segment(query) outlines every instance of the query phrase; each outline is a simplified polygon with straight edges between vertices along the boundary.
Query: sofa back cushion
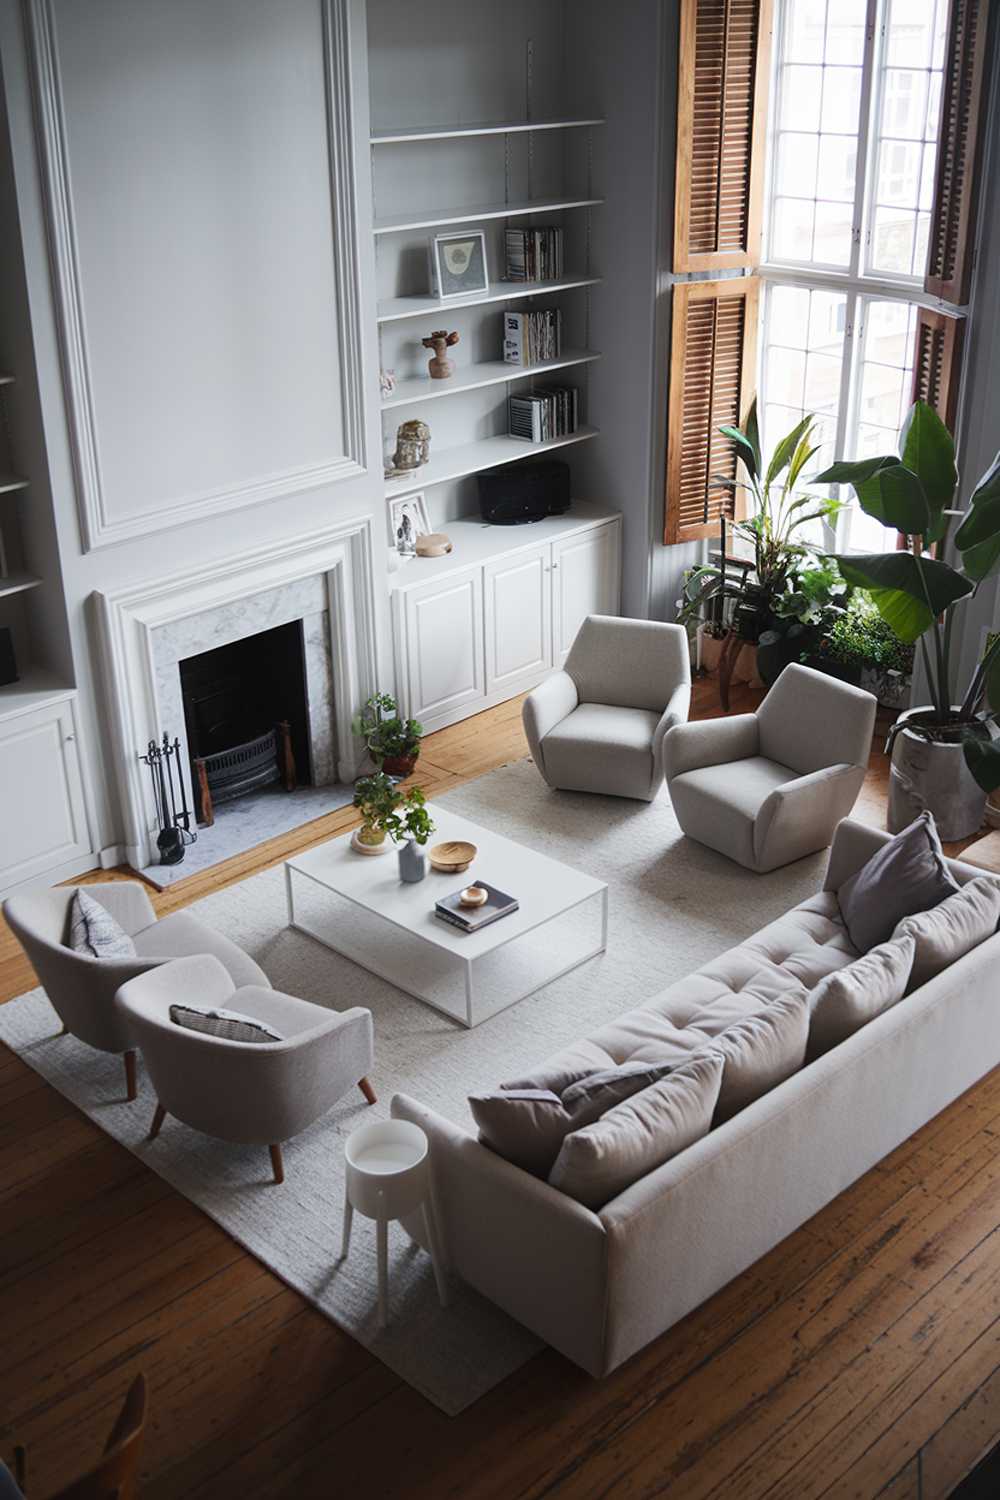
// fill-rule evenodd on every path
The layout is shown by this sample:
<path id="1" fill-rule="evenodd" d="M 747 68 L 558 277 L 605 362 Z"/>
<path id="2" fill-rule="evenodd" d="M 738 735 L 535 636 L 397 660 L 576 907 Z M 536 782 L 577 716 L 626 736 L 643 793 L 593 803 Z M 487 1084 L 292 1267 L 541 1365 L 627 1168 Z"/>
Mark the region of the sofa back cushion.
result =
<path id="1" fill-rule="evenodd" d="M 915 943 L 914 960 L 908 986 L 909 992 L 920 987 L 994 934 L 1000 921 L 1000 881 L 988 874 L 974 879 L 930 910 L 904 918 L 895 929 L 893 937 L 911 936 Z"/>
<path id="2" fill-rule="evenodd" d="M 811 1061 L 839 1044 L 902 999 L 906 992 L 915 953 L 915 941 L 911 935 L 904 935 L 877 946 L 847 966 L 829 975 L 809 994 L 810 1024 L 806 1061 Z"/>
<path id="3" fill-rule="evenodd" d="M 716 1035 L 712 1043 L 722 1054 L 725 1060 L 722 1081 L 713 1121 L 714 1125 L 721 1124 L 799 1071 L 804 1064 L 810 1028 L 810 1015 L 807 991 L 800 985 L 796 990 L 768 1003 Z M 692 1030 L 698 1028 L 699 1017 L 691 1021 Z"/>
<path id="4" fill-rule="evenodd" d="M 867 863 L 837 890 L 837 898 L 851 941 L 862 954 L 889 939 L 900 921 L 907 916 L 930 910 L 960 889 L 944 857 L 933 816 L 926 811 L 900 833 L 877 850 Z"/>
<path id="5" fill-rule="evenodd" d="M 604 1114 L 599 1120 L 566 1136 L 548 1178 L 550 1184 L 594 1211 L 708 1133 L 719 1096 L 725 1062 L 723 1054 L 713 1047 L 692 1056 L 661 1080 Z"/>

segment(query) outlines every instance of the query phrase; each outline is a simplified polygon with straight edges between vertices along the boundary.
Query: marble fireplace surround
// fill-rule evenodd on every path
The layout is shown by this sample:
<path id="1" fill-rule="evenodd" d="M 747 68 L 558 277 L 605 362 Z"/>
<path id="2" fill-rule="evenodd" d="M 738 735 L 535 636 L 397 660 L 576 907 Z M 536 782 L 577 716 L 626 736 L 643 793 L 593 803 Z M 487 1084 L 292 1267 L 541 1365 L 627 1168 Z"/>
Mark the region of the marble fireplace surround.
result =
<path id="1" fill-rule="evenodd" d="M 181 659 L 296 619 L 303 619 L 310 738 L 313 746 L 315 779 L 349 781 L 356 775 L 364 749 L 349 731 L 354 712 L 376 688 L 377 665 L 371 519 L 364 516 L 286 544 L 256 550 L 179 575 L 95 596 L 111 714 L 108 723 L 115 780 L 121 804 L 124 859 L 139 871 L 155 860 L 156 820 L 147 771 L 139 759 L 150 739 L 160 739 L 165 730 L 181 740 L 183 770 L 188 773 L 179 669 Z"/>

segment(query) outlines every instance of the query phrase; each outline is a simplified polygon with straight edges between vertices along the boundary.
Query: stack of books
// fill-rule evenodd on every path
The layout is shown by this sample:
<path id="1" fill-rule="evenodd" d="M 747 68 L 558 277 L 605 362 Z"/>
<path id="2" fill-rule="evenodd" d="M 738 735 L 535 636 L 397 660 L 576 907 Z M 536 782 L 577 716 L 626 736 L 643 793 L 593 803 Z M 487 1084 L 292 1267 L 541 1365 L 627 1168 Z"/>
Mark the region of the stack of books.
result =
<path id="1" fill-rule="evenodd" d="M 578 392 L 576 388 L 555 386 L 537 389 L 521 395 L 513 395 L 508 398 L 509 436 L 533 442 L 541 442 L 575 433 L 578 425 Z"/>
<path id="2" fill-rule="evenodd" d="M 525 311 L 509 311 L 504 313 L 503 358 L 505 362 L 524 366 L 559 358 L 561 354 L 562 315 L 560 308 Z"/>
<path id="3" fill-rule="evenodd" d="M 481 880 L 477 880 L 475 884 L 488 892 L 488 899 L 483 905 L 468 909 L 461 905 L 459 892 L 436 902 L 435 915 L 458 929 L 467 933 L 475 932 L 519 909 L 519 903 L 516 899 Z"/>
<path id="4" fill-rule="evenodd" d="M 563 275 L 563 230 L 554 226 L 538 226 L 527 228 L 508 228 L 505 232 L 505 279 L 519 282 L 554 280 Z"/>

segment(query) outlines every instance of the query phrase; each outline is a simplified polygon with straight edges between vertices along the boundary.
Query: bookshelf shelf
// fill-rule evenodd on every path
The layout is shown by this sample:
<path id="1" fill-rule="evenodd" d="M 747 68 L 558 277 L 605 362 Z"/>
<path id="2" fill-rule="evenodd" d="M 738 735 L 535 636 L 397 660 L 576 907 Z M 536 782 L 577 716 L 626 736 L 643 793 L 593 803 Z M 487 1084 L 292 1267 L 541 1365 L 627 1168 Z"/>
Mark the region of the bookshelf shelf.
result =
<path id="1" fill-rule="evenodd" d="M 432 211 L 415 217 L 402 217 L 391 216 L 376 218 L 373 222 L 373 231 L 376 236 L 391 233 L 445 226 L 457 223 L 476 222 L 596 206 L 604 201 L 600 197 L 581 196 L 560 198 L 556 197 L 477 205 Z"/>
<path id="2" fill-rule="evenodd" d="M 601 283 L 601 277 L 580 274 L 551 280 L 519 282 L 506 281 L 492 282 L 484 293 L 442 300 L 428 294 L 383 300 L 379 302 L 377 320 L 379 324 L 415 317 L 424 317 L 475 306 L 558 293 L 562 291 L 595 286 Z"/>
<path id="3" fill-rule="evenodd" d="M 387 499 L 394 499 L 437 484 L 461 478 L 481 470 L 538 456 L 553 449 L 588 440 L 598 435 L 598 428 L 581 425 L 574 433 L 539 443 L 532 443 L 502 434 L 442 450 L 413 475 L 412 482 L 405 480 L 386 480 L 385 493 Z"/>
<path id="4" fill-rule="evenodd" d="M 39 577 L 22 572 L 14 572 L 5 577 L 0 577 L 0 598 L 8 597 L 40 586 L 43 580 Z"/>
<path id="5" fill-rule="evenodd" d="M 602 117 L 587 118 L 559 118 L 540 120 L 522 120 L 439 127 L 435 126 L 371 132 L 370 142 L 372 146 L 391 144 L 416 143 L 435 140 L 459 139 L 493 135 L 499 135 L 602 126 L 605 122 Z"/>
<path id="6" fill-rule="evenodd" d="M 16 491 L 28 488 L 29 482 L 26 478 L 14 475 L 0 473 L 0 493 L 4 493 Z"/>
<path id="7" fill-rule="evenodd" d="M 382 411 L 440 398 L 591 362 L 600 358 L 599 352 L 586 350 L 568 350 L 558 358 L 525 366 L 499 361 L 482 362 L 460 369 L 447 380 L 433 380 L 427 376 L 400 381 L 392 395 L 382 399 Z"/>

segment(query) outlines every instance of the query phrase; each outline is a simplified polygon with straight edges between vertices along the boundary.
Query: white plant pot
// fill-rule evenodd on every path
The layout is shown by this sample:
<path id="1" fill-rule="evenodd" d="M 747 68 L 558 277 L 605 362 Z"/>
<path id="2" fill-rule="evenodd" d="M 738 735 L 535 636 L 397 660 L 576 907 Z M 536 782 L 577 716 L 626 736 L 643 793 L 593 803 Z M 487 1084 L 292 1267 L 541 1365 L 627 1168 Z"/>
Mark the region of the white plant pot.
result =
<path id="1" fill-rule="evenodd" d="M 932 812 L 941 839 L 945 842 L 959 841 L 977 832 L 983 823 L 987 797 L 966 767 L 962 745 L 936 743 L 904 728 L 894 739 L 891 764 L 887 826 L 890 832 L 899 833 L 925 811 Z M 900 715 L 899 722 L 929 712 L 929 707 L 918 707 Z"/>

